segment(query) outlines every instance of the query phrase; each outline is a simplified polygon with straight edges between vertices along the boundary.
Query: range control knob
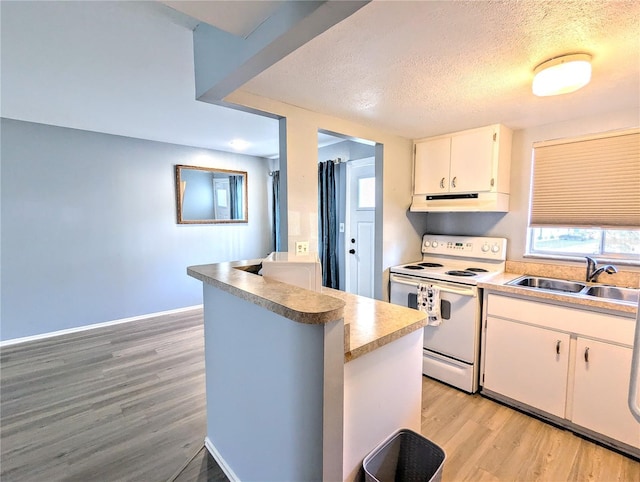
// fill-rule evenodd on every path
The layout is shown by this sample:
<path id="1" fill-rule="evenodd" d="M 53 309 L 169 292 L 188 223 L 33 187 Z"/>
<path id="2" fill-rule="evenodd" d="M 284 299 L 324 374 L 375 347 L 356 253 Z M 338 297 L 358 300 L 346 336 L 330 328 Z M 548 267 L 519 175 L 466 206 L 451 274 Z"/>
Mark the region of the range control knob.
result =
<path id="1" fill-rule="evenodd" d="M 425 241 L 424 243 L 424 247 L 428 248 L 429 246 L 430 248 L 430 243 L 429 241 Z"/>
<path id="2" fill-rule="evenodd" d="M 485 243 L 486 244 L 482 245 L 481 250 L 484 252 L 488 252 L 490 248 L 489 249 L 489 245 Z"/>
<path id="3" fill-rule="evenodd" d="M 498 244 L 494 244 L 491 248 L 491 251 L 494 253 L 498 253 L 500 250 L 500 246 Z"/>
<path id="4" fill-rule="evenodd" d="M 435 241 L 434 240 L 431 244 L 433 248 L 436 248 L 438 245 L 439 244 Z"/>

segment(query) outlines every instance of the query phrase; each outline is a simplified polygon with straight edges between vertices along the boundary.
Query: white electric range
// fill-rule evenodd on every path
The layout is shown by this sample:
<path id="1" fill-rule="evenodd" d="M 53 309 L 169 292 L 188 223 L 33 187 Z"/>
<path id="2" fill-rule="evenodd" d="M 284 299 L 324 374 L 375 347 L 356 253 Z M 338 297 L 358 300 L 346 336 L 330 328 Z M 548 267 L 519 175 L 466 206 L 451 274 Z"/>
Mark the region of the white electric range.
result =
<path id="1" fill-rule="evenodd" d="M 476 285 L 480 281 L 486 280 L 505 270 L 507 240 L 503 238 L 454 236 L 424 234 L 422 244 L 422 260 L 390 268 L 390 301 L 395 304 L 425 310 L 424 303 L 418 303 L 420 290 L 435 288 L 439 305 L 437 323 L 427 325 L 424 330 L 423 373 L 429 376 L 471 393 L 477 392 L 478 386 L 480 331 L 482 298 Z"/>

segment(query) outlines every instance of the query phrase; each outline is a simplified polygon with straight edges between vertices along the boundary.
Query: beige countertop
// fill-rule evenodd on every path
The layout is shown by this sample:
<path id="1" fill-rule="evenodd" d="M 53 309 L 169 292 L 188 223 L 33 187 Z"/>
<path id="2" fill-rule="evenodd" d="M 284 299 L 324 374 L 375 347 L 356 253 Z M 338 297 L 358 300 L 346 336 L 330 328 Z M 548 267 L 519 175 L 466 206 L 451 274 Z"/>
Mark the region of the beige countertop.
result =
<path id="1" fill-rule="evenodd" d="M 585 295 L 578 294 L 562 293 L 517 286 L 513 286 L 505 284 L 523 275 L 522 273 L 504 273 L 495 276 L 486 281 L 478 283 L 478 287 L 495 292 L 500 292 L 513 294 L 534 299 L 555 301 L 561 303 L 574 305 L 578 308 L 582 307 L 608 311 L 635 315 L 637 309 L 637 305 Z"/>
<path id="2" fill-rule="evenodd" d="M 425 326 L 426 322 L 426 315 L 419 311 L 397 305 L 328 288 L 323 288 L 322 293 L 345 302 L 344 320 L 349 327 L 347 331 L 349 340 L 345 345 L 345 362 L 349 361 Z"/>
<path id="3" fill-rule="evenodd" d="M 256 274 L 261 261 L 257 259 L 187 267 L 188 275 L 294 321 L 309 324 L 321 324 L 343 318 L 345 323 L 345 363 L 425 326 L 426 322 L 426 315 L 416 310 L 324 287 L 320 293 L 266 278 Z"/>

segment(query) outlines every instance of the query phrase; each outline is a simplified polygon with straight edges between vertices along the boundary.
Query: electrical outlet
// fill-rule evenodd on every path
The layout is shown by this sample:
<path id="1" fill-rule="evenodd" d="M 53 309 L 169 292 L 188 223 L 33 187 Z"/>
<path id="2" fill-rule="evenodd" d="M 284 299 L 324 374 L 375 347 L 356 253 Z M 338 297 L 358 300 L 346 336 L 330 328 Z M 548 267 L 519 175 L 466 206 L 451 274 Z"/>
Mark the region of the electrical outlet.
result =
<path id="1" fill-rule="evenodd" d="M 306 241 L 298 241 L 295 243 L 296 253 L 298 255 L 304 255 L 309 253 L 309 243 Z"/>

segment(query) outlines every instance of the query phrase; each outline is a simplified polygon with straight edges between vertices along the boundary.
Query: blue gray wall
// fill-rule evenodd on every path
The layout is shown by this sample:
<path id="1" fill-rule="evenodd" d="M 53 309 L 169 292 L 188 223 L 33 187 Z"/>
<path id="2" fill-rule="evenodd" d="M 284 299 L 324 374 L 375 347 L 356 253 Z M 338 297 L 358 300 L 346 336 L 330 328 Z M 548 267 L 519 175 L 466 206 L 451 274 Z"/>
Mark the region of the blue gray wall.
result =
<path id="1" fill-rule="evenodd" d="M 267 206 L 268 162 L 261 158 L 6 119 L 2 119 L 1 174 L 1 314 L 0 339 L 5 340 L 195 305 L 202 303 L 202 283 L 186 276 L 186 266 L 238 259 L 264 257 L 271 249 L 270 221 Z M 249 224 L 224 225 L 177 225 L 176 218 L 174 164 L 182 164 L 248 171 Z"/>
<path id="2" fill-rule="evenodd" d="M 201 171 L 190 169 L 182 169 L 181 178 L 188 188 L 184 190 L 182 205 L 182 219 L 187 220 L 194 220 L 215 219 L 214 211 L 213 178 L 213 173 L 209 171 Z"/>
<path id="3" fill-rule="evenodd" d="M 205 329 L 206 392 L 214 396 L 207 396 L 207 437 L 241 481 L 322 481 L 323 457 L 323 392 L 326 362 L 323 348 L 326 341 L 324 334 L 325 326 L 295 322 L 205 283 Z M 327 379 L 335 381 L 336 373 L 327 373 Z"/>

